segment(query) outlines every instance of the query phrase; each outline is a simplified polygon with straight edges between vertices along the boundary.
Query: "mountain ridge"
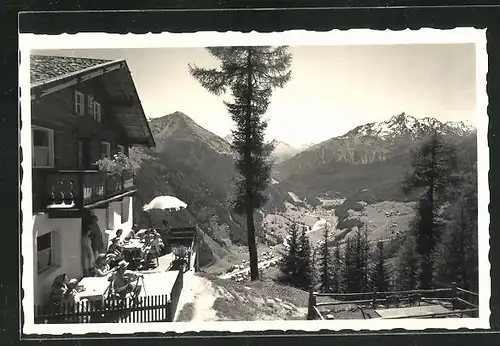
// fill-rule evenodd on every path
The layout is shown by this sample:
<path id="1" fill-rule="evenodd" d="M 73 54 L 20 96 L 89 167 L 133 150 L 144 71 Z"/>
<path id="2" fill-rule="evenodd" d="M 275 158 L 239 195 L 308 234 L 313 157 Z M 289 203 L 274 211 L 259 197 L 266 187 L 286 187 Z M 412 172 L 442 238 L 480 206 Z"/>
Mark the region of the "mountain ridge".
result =
<path id="1" fill-rule="evenodd" d="M 343 135 L 334 137 L 313 146 L 289 159 L 275 165 L 273 174 L 282 189 L 295 192 L 302 197 L 306 197 L 310 200 L 324 193 L 348 195 L 355 192 L 355 188 L 372 188 L 377 191 L 381 198 L 404 198 L 402 192 L 395 187 L 409 167 L 410 159 L 410 153 L 418 148 L 428 135 L 434 132 L 440 133 L 458 146 L 463 145 L 467 148 L 478 145 L 475 142 L 477 132 L 474 127 L 464 122 L 441 122 L 432 118 L 424 118 L 418 119 L 404 113 L 400 113 L 382 122 L 373 122 L 357 126 Z M 474 150 L 468 151 L 467 156 L 474 155 Z M 374 188 L 376 183 L 380 184 L 379 188 Z"/>

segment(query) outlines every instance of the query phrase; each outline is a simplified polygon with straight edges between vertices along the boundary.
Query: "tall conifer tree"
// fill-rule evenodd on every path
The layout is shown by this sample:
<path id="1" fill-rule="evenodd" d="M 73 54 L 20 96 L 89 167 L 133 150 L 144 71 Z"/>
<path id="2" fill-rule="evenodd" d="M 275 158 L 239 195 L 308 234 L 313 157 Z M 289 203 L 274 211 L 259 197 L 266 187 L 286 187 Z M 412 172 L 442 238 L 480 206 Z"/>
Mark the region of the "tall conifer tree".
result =
<path id="1" fill-rule="evenodd" d="M 438 215 L 438 209 L 444 202 L 449 201 L 455 191 L 453 187 L 458 184 L 458 166 L 454 148 L 444 141 L 442 136 L 434 132 L 430 137 L 414 155 L 411 162 L 414 170 L 408 175 L 403 185 L 403 189 L 406 193 L 419 192 L 421 197 L 417 210 L 416 221 L 415 245 L 419 258 L 419 282 L 420 288 L 427 289 L 433 286 L 433 254 L 443 227 Z"/>
<path id="2" fill-rule="evenodd" d="M 216 69 L 210 69 L 189 65 L 189 70 L 192 76 L 198 80 L 203 87 L 213 94 L 220 95 L 230 90 L 233 100 L 225 104 L 237 128 L 233 131 L 232 147 L 236 153 L 235 166 L 239 176 L 236 183 L 236 191 L 234 203 L 234 211 L 246 216 L 247 225 L 251 280 L 257 280 L 259 276 L 257 251 L 255 235 L 254 214 L 255 210 L 263 206 L 266 201 L 265 190 L 269 183 L 272 163 L 270 156 L 274 148 L 274 143 L 265 143 L 264 138 L 267 122 L 261 117 L 266 113 L 274 89 L 284 87 L 291 77 L 291 54 L 286 46 L 275 47 L 259 46 L 237 46 L 233 47 L 215 47 L 207 48 L 211 55 L 220 61 L 220 67 Z"/>

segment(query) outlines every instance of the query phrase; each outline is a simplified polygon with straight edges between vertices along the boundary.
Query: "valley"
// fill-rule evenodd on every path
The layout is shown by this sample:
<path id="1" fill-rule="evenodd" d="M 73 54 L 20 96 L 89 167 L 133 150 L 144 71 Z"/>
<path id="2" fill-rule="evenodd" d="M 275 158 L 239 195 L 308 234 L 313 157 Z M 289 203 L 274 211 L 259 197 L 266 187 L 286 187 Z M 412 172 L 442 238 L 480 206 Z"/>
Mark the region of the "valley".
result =
<path id="1" fill-rule="evenodd" d="M 262 280 L 276 280 L 280 274 L 279 265 L 287 251 L 291 225 L 297 225 L 300 233 L 305 226 L 312 250 L 318 248 L 324 240 L 324 225 L 328 227 L 330 244 L 343 246 L 346 239 L 354 235 L 359 228 L 366 229 L 370 245 L 382 240 L 388 259 L 391 264 L 401 244 L 400 239 L 406 233 L 415 214 L 415 198 L 404 194 L 400 186 L 410 167 L 410 157 L 432 127 L 444 133 L 449 141 L 457 145 L 462 165 L 471 165 L 476 158 L 475 131 L 464 124 L 444 123 L 429 119 L 418 120 L 402 113 L 382 123 L 372 123 L 360 126 L 345 134 L 301 150 L 292 150 L 283 142 L 275 153 L 275 163 L 272 182 L 267 188 L 268 203 L 254 214 L 258 247 L 259 268 Z M 183 113 L 178 112 L 149 121 L 158 145 L 155 151 L 146 149 L 132 153 L 140 168 L 137 173 L 138 201 L 146 201 L 159 194 L 173 194 L 189 204 L 185 211 L 147 216 L 137 207 L 133 214 L 139 223 L 156 225 L 164 218 L 174 227 L 197 225 L 204 232 L 200 263 L 205 273 L 223 279 L 231 279 L 237 282 L 249 281 L 249 265 L 245 219 L 232 211 L 231 204 L 235 174 L 229 137 L 223 139 L 201 127 Z"/>

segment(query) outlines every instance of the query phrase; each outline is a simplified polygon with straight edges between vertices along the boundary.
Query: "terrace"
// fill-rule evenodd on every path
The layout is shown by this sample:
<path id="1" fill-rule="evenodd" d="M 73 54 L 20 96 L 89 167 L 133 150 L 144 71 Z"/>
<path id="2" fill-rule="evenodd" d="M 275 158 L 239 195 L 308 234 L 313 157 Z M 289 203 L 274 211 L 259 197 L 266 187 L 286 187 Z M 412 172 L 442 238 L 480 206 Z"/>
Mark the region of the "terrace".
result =
<path id="1" fill-rule="evenodd" d="M 477 317 L 479 312 L 478 303 L 478 294 L 461 288 L 454 284 L 450 287 L 426 290 L 420 290 L 385 292 L 351 293 L 324 293 L 310 292 L 307 320 L 355 319 L 395 319 L 418 318 L 450 318 Z"/>
<path id="2" fill-rule="evenodd" d="M 48 305 L 35 307 L 35 323 L 131 323 L 154 322 L 169 322 L 173 321 L 184 284 L 184 273 L 189 270 L 197 271 L 196 240 L 196 227 L 172 228 L 164 237 L 172 252 L 167 251 L 158 258 L 158 266 L 152 269 L 138 270 L 134 265 L 136 259 L 125 256 L 130 263 L 129 269 L 139 274 L 137 282 L 142 288 L 137 297 L 120 298 L 110 294 L 110 284 L 109 277 L 86 277 L 78 279 L 78 293 L 79 301 L 75 303 L 68 302 L 60 305 L 55 310 Z"/>

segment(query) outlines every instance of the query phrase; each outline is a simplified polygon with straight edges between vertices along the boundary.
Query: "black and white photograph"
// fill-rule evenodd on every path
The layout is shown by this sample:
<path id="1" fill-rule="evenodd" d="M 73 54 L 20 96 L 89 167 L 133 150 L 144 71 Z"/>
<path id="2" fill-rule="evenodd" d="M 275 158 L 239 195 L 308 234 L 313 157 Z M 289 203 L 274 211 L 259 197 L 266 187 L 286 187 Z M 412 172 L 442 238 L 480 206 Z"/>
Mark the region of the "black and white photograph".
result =
<path id="1" fill-rule="evenodd" d="M 279 329 L 314 330 L 360 330 L 448 328 L 489 328 L 489 213 L 486 74 L 487 70 L 485 31 L 465 28 L 449 30 L 387 31 L 356 30 L 327 32 L 237 33 L 148 34 L 144 35 L 83 34 L 51 36 L 20 34 L 21 63 L 20 68 L 23 168 L 22 272 L 24 328 L 25 333 L 131 333 L 139 331 L 237 331 Z"/>

